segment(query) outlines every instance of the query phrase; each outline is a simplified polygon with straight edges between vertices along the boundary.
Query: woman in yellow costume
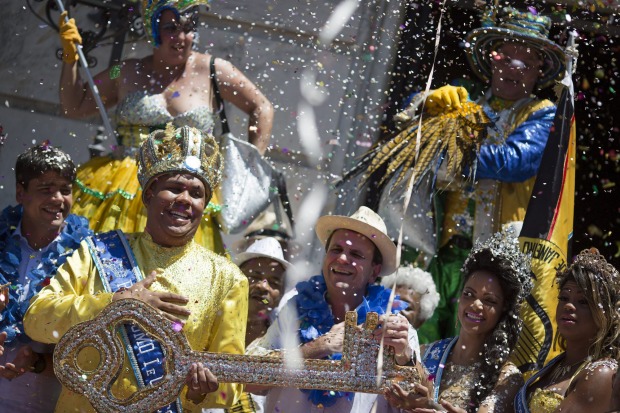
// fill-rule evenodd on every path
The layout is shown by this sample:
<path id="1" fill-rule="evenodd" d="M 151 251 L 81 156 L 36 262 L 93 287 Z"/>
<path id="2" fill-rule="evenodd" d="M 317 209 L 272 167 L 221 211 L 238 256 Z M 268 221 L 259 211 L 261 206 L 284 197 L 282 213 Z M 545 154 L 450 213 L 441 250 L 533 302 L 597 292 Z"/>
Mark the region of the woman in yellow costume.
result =
<path id="1" fill-rule="evenodd" d="M 273 117 L 273 108 L 269 101 L 243 73 L 229 62 L 221 59 L 214 59 L 215 72 L 213 77 L 210 68 L 212 56 L 192 50 L 198 19 L 198 5 L 208 5 L 209 0 L 142 0 L 142 13 L 147 37 L 154 46 L 152 55 L 139 59 L 129 59 L 105 70 L 93 78 L 106 108 L 116 106 L 116 120 L 120 146 L 115 152 L 115 156 L 97 157 L 82 165 L 78 172 L 74 194 L 75 201 L 72 212 L 88 218 L 92 229 L 97 232 L 120 229 L 126 232 L 143 231 L 146 220 L 145 211 L 141 201 L 142 191 L 136 177 L 137 165 L 133 155 L 153 129 L 162 129 L 170 121 L 175 127 L 191 126 L 212 134 L 217 113 L 212 82 L 217 82 L 221 97 L 248 114 L 248 141 L 256 146 L 261 154 L 266 150 L 270 139 Z M 82 82 L 78 70 L 76 44 L 82 42 L 73 18 L 66 21 L 64 12 L 60 24 L 61 41 L 63 46 L 63 64 L 60 82 L 60 102 L 65 116 L 79 118 L 95 115 L 98 110 L 91 90 Z M 196 237 L 199 243 L 216 252 L 224 252 L 222 239 L 217 224 L 211 216 L 221 208 L 216 198 L 211 200 Z"/>
<path id="2" fill-rule="evenodd" d="M 476 242 L 462 268 L 464 284 L 459 296 L 458 317 L 461 328 L 458 336 L 437 341 L 421 347 L 423 369 L 430 383 L 416 383 L 413 391 L 407 392 L 397 384 L 393 384 L 390 390 L 384 393 L 389 403 L 404 413 L 423 413 L 443 411 L 454 413 L 504 413 L 513 412 L 513 401 L 516 393 L 523 384 L 522 374 L 509 358 L 516 345 L 522 322 L 516 315 L 532 288 L 529 257 L 520 252 L 518 241 L 514 229 L 510 228 L 495 234 L 485 242 Z"/>
<path id="3" fill-rule="evenodd" d="M 605 261 L 596 249 L 582 251 L 576 258 L 571 266 L 558 274 L 559 298 L 556 315 L 556 319 L 559 336 L 557 341 L 564 352 L 549 362 L 521 388 L 515 399 L 515 413 L 584 412 L 595 413 L 608 412 L 612 391 L 612 380 L 618 366 L 617 360 L 620 356 L 620 313 L 618 307 L 620 303 L 620 275 L 616 269 Z"/>

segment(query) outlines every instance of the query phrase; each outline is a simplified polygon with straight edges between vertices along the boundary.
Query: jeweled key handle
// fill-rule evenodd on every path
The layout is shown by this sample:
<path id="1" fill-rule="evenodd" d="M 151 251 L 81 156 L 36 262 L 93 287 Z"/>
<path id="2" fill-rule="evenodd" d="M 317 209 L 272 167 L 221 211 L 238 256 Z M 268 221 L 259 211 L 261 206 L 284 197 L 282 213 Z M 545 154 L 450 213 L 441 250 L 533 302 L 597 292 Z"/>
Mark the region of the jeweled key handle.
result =
<path id="1" fill-rule="evenodd" d="M 191 364 L 195 362 L 203 362 L 221 382 L 250 383 L 271 386 L 373 393 L 380 393 L 394 381 L 408 389 L 421 380 L 415 368 L 395 365 L 392 347 L 384 347 L 382 368 L 379 376 L 377 365 L 380 343 L 372 334 L 378 323 L 378 313 L 369 313 L 363 328 L 356 328 L 357 316 L 356 312 L 348 312 L 345 321 L 345 334 L 342 360 L 301 360 L 297 363 L 285 362 L 283 355 L 271 356 L 251 356 L 221 353 L 198 352 L 191 349 L 183 333 L 174 330 L 170 321 L 159 312 L 143 302 L 131 298 L 114 302 L 108 306 L 94 319 L 74 326 L 61 338 L 54 352 L 54 368 L 56 375 L 63 385 L 77 393 L 84 394 L 98 412 L 144 412 L 153 411 L 174 401 L 180 393 Z M 159 341 L 164 352 L 165 378 L 153 385 L 142 389 L 125 399 L 118 399 L 111 393 L 111 387 L 122 371 L 125 349 L 116 329 L 127 323 L 136 324 L 153 338 Z M 99 352 L 99 364 L 91 371 L 83 370 L 78 364 L 78 354 L 89 346 Z"/>

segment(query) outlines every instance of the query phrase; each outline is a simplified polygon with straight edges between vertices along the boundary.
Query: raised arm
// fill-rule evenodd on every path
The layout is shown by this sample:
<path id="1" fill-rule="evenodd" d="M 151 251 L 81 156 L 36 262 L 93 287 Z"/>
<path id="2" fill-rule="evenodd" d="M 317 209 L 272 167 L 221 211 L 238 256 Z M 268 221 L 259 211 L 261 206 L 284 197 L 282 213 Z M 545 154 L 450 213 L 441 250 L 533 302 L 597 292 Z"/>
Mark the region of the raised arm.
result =
<path id="1" fill-rule="evenodd" d="M 272 105 L 269 101 L 253 83 L 237 68 L 228 61 L 221 59 L 216 59 L 215 63 L 216 73 L 216 77 L 222 98 L 227 101 L 232 103 L 249 116 L 248 129 L 248 140 L 257 147 L 260 153 L 264 154 L 270 141 L 274 114 Z"/>
<path id="2" fill-rule="evenodd" d="M 78 68 L 79 64 L 77 57 L 77 43 L 81 44 L 82 40 L 74 20 L 65 21 L 66 11 L 60 16 L 59 27 L 59 32 L 63 49 L 63 61 L 59 87 L 59 95 L 61 107 L 64 115 L 70 118 L 81 118 L 95 115 L 98 110 L 91 90 L 88 84 L 82 81 Z M 110 68 L 96 75 L 94 80 L 105 107 L 116 105 L 118 87 L 117 83 L 116 68 Z"/>

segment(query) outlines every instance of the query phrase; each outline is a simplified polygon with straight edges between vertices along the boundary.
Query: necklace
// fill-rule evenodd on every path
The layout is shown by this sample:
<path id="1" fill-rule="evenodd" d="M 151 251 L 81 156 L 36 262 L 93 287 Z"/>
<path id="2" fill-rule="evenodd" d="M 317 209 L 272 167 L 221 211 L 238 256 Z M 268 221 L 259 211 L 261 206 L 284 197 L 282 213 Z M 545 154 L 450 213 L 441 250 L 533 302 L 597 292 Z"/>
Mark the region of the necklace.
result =
<path id="1" fill-rule="evenodd" d="M 558 363 L 558 365 L 554 368 L 553 372 L 550 377 L 550 384 L 558 383 L 560 379 L 570 374 L 574 367 L 579 365 L 579 371 L 583 365 L 590 361 L 590 357 L 586 357 L 586 358 L 569 365 L 563 365 L 564 360 Z"/>
<path id="2" fill-rule="evenodd" d="M 489 104 L 489 106 L 496 112 L 500 112 L 507 109 L 512 107 L 516 101 L 503 99 L 495 96 L 494 96 L 490 99 Z"/>

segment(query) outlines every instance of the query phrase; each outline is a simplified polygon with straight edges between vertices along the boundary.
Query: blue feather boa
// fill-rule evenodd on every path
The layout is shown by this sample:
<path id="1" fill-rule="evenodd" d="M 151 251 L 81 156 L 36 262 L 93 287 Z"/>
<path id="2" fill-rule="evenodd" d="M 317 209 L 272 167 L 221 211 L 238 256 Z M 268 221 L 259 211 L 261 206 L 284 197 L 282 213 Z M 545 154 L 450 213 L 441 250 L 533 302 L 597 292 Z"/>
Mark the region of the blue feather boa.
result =
<path id="1" fill-rule="evenodd" d="M 88 225 L 88 220 L 80 216 L 70 214 L 65 220 L 65 224 L 59 236 L 41 257 L 41 264 L 30 271 L 27 277 L 30 281 L 30 287 L 26 297 L 22 297 L 24 286 L 19 283 L 20 276 L 19 269 L 22 254 L 19 240 L 12 236 L 20 223 L 23 212 L 21 205 L 5 207 L 0 216 L 0 285 L 10 282 L 9 293 L 9 302 L 7 306 L 0 314 L 0 332 L 7 332 L 7 338 L 5 343 L 11 343 L 14 339 L 27 340 L 23 333 L 22 319 L 29 306 L 30 299 L 44 287 L 59 268 L 79 245 L 84 238 L 93 234 Z"/>
<path id="2" fill-rule="evenodd" d="M 334 324 L 333 314 L 325 298 L 327 287 L 323 275 L 315 275 L 307 281 L 300 282 L 296 286 L 298 293 L 296 297 L 297 310 L 300 323 L 299 336 L 301 344 L 309 342 L 329 332 Z M 380 315 L 385 314 L 391 292 L 391 290 L 379 285 L 368 285 L 367 293 L 362 302 L 356 309 L 358 316 L 358 324 L 364 324 L 368 312 L 375 312 Z M 352 400 L 354 394 L 350 392 L 319 390 L 300 390 L 309 394 L 308 399 L 316 406 L 322 405 L 326 407 L 334 405 L 339 398 L 346 396 L 348 400 Z M 409 305 L 395 297 L 392 307 L 392 313 L 398 313 Z M 331 360 L 341 360 L 342 353 L 335 353 L 327 358 Z"/>

